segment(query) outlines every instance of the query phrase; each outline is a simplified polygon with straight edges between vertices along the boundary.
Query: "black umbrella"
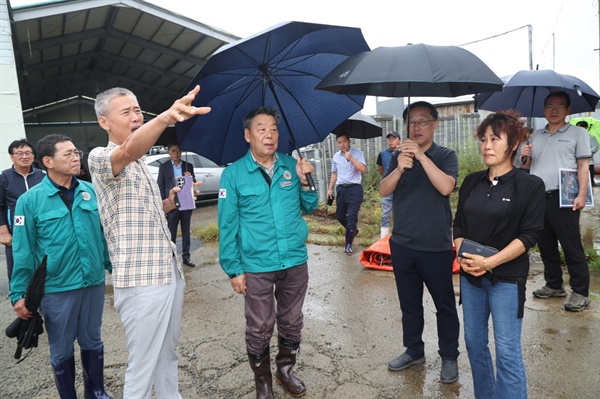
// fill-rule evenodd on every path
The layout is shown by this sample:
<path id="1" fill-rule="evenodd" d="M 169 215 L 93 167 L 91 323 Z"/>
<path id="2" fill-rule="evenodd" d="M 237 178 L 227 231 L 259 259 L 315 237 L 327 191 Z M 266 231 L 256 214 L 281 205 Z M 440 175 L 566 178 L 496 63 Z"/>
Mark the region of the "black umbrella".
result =
<path id="1" fill-rule="evenodd" d="M 44 332 L 43 327 L 43 320 L 39 310 L 43 296 L 44 296 L 47 266 L 47 255 L 45 255 L 38 268 L 36 268 L 26 290 L 25 303 L 25 307 L 32 312 L 32 317 L 26 320 L 17 317 L 6 329 L 5 333 L 10 338 L 17 338 L 17 349 L 14 355 L 15 359 L 19 359 L 22 353 L 22 349 L 29 349 L 38 346 L 38 336 Z"/>
<path id="2" fill-rule="evenodd" d="M 306 145 L 322 141 L 336 126 L 363 107 L 365 96 L 340 96 L 314 90 L 315 85 L 337 65 L 349 56 L 369 49 L 360 29 L 336 26 L 296 22 L 286 22 L 233 44 L 223 47 L 213 54 L 184 92 L 191 90 L 198 83 L 202 88 L 192 105 L 210 106 L 213 110 L 201 118 L 192 118 L 176 125 L 178 140 L 182 149 L 192 151 L 205 156 L 218 164 L 232 162 L 242 157 L 248 150 L 241 119 L 251 110 L 261 106 L 271 106 L 277 108 L 284 122 L 279 127 L 279 152 L 287 153 Z M 312 182 L 311 189 L 315 189 Z"/>
<path id="3" fill-rule="evenodd" d="M 364 139 L 374 138 L 382 136 L 382 128 L 379 123 L 372 118 L 359 112 L 353 115 L 330 132 L 336 135 L 336 136 L 342 133 L 347 133 L 349 138 Z"/>
<path id="4" fill-rule="evenodd" d="M 600 97 L 591 87 L 581 80 L 573 76 L 558 73 L 552 70 L 523 70 L 504 78 L 505 84 L 502 92 L 476 94 L 475 98 L 478 108 L 491 111 L 514 109 L 526 117 L 544 117 L 544 100 L 551 92 L 564 91 L 571 97 L 571 114 L 594 111 Z"/>
<path id="5" fill-rule="evenodd" d="M 462 48 L 455 46 L 435 46 L 423 44 L 395 47 L 380 47 L 373 50 L 360 53 L 350 57 L 335 68 L 318 84 L 315 88 L 342 94 L 358 94 L 389 97 L 407 97 L 410 107 L 410 96 L 449 97 L 486 92 L 501 91 L 504 83 L 489 67 L 473 54 Z"/>

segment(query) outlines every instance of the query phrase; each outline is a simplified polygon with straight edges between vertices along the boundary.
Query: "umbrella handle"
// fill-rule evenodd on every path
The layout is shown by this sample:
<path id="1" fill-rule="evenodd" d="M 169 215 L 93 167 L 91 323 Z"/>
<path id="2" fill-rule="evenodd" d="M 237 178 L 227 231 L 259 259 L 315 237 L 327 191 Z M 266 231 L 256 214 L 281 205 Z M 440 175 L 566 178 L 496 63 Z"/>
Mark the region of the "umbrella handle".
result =
<path id="1" fill-rule="evenodd" d="M 528 158 L 531 158 L 528 156 L 522 156 L 520 159 L 521 165 L 525 165 L 523 164 L 527 163 Z M 528 146 L 530 143 L 530 142 L 528 139 L 526 143 Z"/>
<path id="2" fill-rule="evenodd" d="M 316 191 L 316 187 L 313 179 L 311 173 L 306 173 L 305 175 L 306 177 L 311 191 Z"/>

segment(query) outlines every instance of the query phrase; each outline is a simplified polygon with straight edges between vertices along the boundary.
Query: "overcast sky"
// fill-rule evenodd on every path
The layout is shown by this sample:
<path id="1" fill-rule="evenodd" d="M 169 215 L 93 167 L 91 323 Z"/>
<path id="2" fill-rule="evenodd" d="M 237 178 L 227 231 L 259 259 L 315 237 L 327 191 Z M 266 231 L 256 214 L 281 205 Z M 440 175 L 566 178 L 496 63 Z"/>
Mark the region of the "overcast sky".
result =
<path id="1" fill-rule="evenodd" d="M 366 1 L 306 0 L 299 1 L 265 0 L 256 1 L 246 0 L 205 1 L 175 0 L 146 0 L 161 7 L 241 37 L 249 36 L 284 21 L 299 21 L 356 27 L 360 27 L 371 49 L 381 46 L 400 46 L 409 43 L 422 43 L 436 45 L 458 45 L 478 41 L 463 47 L 478 56 L 500 77 L 513 74 L 521 69 L 529 69 L 529 38 L 527 24 L 533 27 L 532 53 L 533 69 L 551 69 L 580 78 L 599 92 L 600 74 L 599 27 L 598 0 L 430 0 L 410 1 L 370 0 Z M 11 0 L 13 6 L 36 3 L 41 1 Z M 371 107 L 371 98 L 365 108 Z"/>

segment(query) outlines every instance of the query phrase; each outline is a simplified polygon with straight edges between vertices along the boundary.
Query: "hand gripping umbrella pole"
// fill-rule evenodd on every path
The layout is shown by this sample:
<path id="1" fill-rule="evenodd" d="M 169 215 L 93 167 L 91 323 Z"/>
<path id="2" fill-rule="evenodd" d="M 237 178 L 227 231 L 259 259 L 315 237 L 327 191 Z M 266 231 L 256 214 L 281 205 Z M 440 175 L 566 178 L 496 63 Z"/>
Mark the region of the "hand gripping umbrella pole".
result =
<path id="1" fill-rule="evenodd" d="M 271 79 L 268 79 L 268 85 L 274 97 L 278 107 L 281 112 L 282 117 L 290 134 L 291 139 L 296 150 L 298 155 L 299 159 L 302 159 L 301 153 L 296 140 L 292 131 L 289 123 L 277 96 Z M 305 174 L 311 191 L 316 191 L 316 187 L 313 179 L 310 173 Z"/>

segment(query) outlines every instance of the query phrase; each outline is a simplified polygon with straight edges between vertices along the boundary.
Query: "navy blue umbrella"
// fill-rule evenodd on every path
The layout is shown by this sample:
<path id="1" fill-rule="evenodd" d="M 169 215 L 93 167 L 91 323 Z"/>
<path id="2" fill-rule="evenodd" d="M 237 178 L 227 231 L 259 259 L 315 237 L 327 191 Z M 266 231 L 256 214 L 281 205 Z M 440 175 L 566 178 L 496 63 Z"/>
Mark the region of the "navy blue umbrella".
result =
<path id="1" fill-rule="evenodd" d="M 524 117 L 544 117 L 544 100 L 551 92 L 564 91 L 568 93 L 571 99 L 571 114 L 594 111 L 600 97 L 591 87 L 581 80 L 572 76 L 558 73 L 552 70 L 523 70 L 504 78 L 505 84 L 501 92 L 475 94 L 475 99 L 479 109 L 494 111 L 512 109 L 519 111 Z"/>
<path id="2" fill-rule="evenodd" d="M 360 29 L 299 22 L 285 22 L 236 43 L 223 47 L 212 56 L 184 91 L 188 91 L 198 84 L 202 87 L 193 105 L 212 107 L 211 113 L 176 124 L 177 137 L 181 148 L 199 153 L 219 164 L 232 162 L 244 156 L 249 147 L 244 138 L 242 119 L 247 112 L 260 106 L 272 106 L 279 110 L 283 120 L 279 127 L 279 152 L 288 153 L 299 147 L 322 141 L 338 125 L 363 107 L 365 96 L 361 95 L 342 96 L 314 89 L 324 76 L 349 56 L 369 49 Z"/>

